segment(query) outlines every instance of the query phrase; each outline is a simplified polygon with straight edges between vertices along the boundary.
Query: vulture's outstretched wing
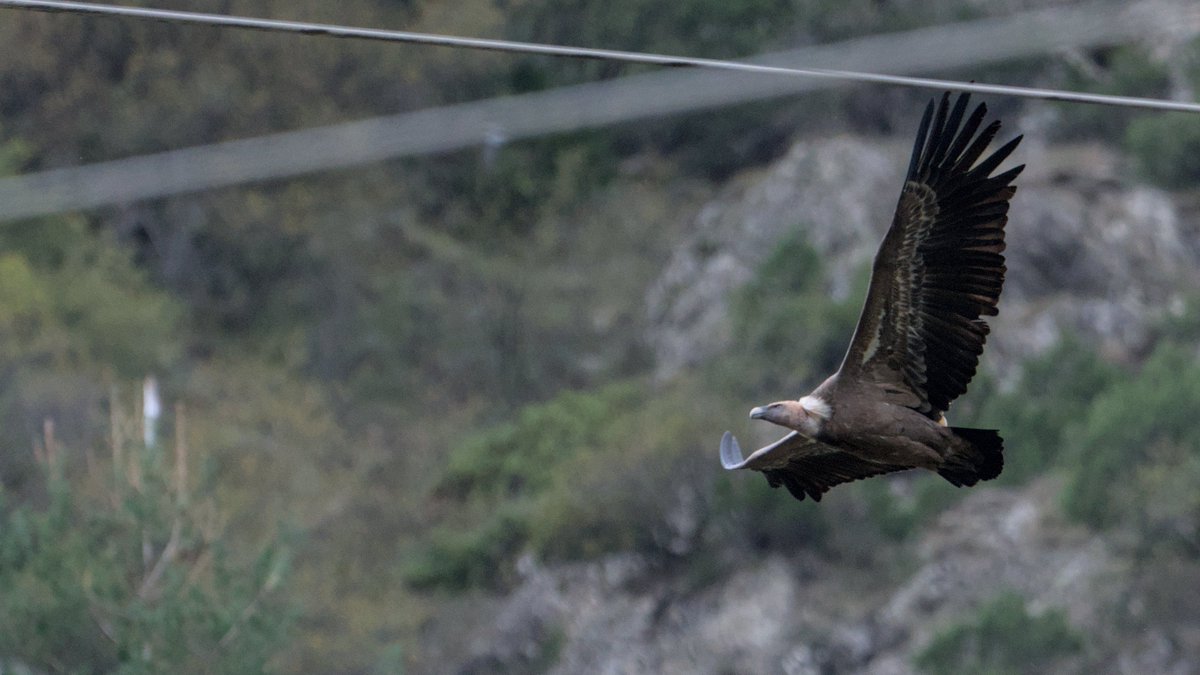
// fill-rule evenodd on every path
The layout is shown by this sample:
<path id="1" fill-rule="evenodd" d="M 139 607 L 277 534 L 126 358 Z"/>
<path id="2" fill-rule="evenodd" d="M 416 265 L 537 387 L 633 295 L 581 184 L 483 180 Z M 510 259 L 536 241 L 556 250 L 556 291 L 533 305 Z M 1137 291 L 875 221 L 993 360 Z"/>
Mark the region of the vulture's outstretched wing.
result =
<path id="1" fill-rule="evenodd" d="M 985 159 L 979 159 L 1001 126 L 996 120 L 977 134 L 987 109 L 982 103 L 964 121 L 969 95 L 961 94 L 951 110 L 947 93 L 934 113 L 932 100 L 925 111 L 914 146 L 913 153 L 894 219 L 878 251 L 864 310 L 840 371 L 842 375 L 881 385 L 891 400 L 911 407 L 936 420 L 965 389 L 975 372 L 988 330 L 980 315 L 995 315 L 1006 269 L 1002 255 L 1009 202 L 1016 189 L 1011 183 L 1025 165 L 991 176 L 996 167 L 1012 152 L 1022 138 L 1017 136 Z"/>
<path id="2" fill-rule="evenodd" d="M 820 501 L 823 494 L 833 486 L 873 476 L 915 468 L 907 466 L 880 464 L 866 461 L 844 452 L 836 451 L 824 455 L 792 459 L 787 466 L 781 469 L 764 471 L 765 476 L 772 487 L 785 486 L 791 494 L 799 500 L 803 500 L 806 495 L 816 501 Z"/>
<path id="3" fill-rule="evenodd" d="M 833 486 L 867 477 L 909 469 L 914 467 L 870 462 L 809 438 L 794 431 L 774 443 L 756 451 L 744 459 L 739 445 L 733 435 L 726 431 L 721 442 L 721 457 L 723 468 L 730 470 L 746 468 L 762 471 L 772 487 L 783 486 L 800 501 L 807 496 L 817 502 Z"/>

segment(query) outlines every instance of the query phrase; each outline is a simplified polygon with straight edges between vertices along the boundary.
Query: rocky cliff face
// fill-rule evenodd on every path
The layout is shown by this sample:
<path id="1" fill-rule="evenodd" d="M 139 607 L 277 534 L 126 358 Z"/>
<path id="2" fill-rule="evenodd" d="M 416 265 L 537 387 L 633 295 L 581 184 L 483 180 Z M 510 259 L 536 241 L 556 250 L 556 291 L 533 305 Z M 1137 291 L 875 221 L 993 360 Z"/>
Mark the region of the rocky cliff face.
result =
<path id="1" fill-rule="evenodd" d="M 1130 602 L 1104 581 L 1124 571 L 1103 540 L 1061 522 L 1046 506 L 1057 488 L 1043 481 L 1020 491 L 981 488 L 943 516 L 921 538 L 912 572 L 878 571 L 820 563 L 799 552 L 731 562 L 734 571 L 721 582 L 689 593 L 685 580 L 662 574 L 637 557 L 617 556 L 598 562 L 547 569 L 526 561 L 522 585 L 508 598 L 491 632 L 477 639 L 467 672 L 523 671 L 553 642 L 557 654 L 552 673 L 785 673 L 802 675 L 836 673 L 912 674 L 911 655 L 949 621 L 1001 591 L 1014 590 L 1030 600 L 1031 609 L 1065 608 L 1076 629 L 1104 633 L 1107 620 L 1118 602 Z M 1182 651 L 1137 645 L 1118 656 L 1131 665 L 1120 672 L 1183 672 Z"/>
<path id="2" fill-rule="evenodd" d="M 1166 192 L 1121 181 L 1121 160 L 1098 145 L 1053 149 L 1028 141 L 1016 159 L 1028 163 L 1010 212 L 1007 259 L 1009 270 L 999 318 L 990 321 L 993 332 L 983 366 L 1003 373 L 1024 357 L 1050 347 L 1064 330 L 1070 330 L 1117 359 L 1131 356 L 1144 345 L 1147 325 L 1165 312 L 1179 311 L 1188 289 L 1200 287 L 1200 237 L 1193 219 Z M 728 340 L 729 328 L 725 321 L 727 293 L 748 279 L 777 242 L 799 228 L 828 263 L 830 294 L 845 297 L 854 274 L 870 262 L 893 211 L 910 149 L 900 143 L 841 138 L 801 142 L 762 175 L 728 189 L 728 193 L 705 207 L 695 222 L 691 240 L 682 243 L 648 296 L 648 309 L 653 325 L 649 338 L 657 358 L 658 374 L 665 378 L 716 353 Z"/>
<path id="3" fill-rule="evenodd" d="M 1200 653 L 1200 626 L 1194 621 L 1169 621 L 1153 628 L 1130 628 L 1152 600 L 1136 582 L 1138 565 L 1116 553 L 1105 538 L 1064 522 L 1056 509 L 1058 486 L 1049 478 L 1020 489 L 978 488 L 926 529 L 917 546 L 915 560 L 899 556 L 893 567 L 840 566 L 801 551 L 771 553 L 762 557 L 723 561 L 730 573 L 698 589 L 689 575 L 673 574 L 636 555 L 614 555 L 599 561 L 546 568 L 529 559 L 522 560 L 522 583 L 499 605 L 494 620 L 470 642 L 460 673 L 535 672 L 572 673 L 776 673 L 818 675 L 833 673 L 914 675 L 913 657 L 941 630 L 1001 592 L 1015 592 L 1025 599 L 1032 614 L 1061 609 L 1077 632 L 1097 637 L 1105 653 L 1085 655 L 1090 661 L 1105 663 L 1104 672 L 1126 675 L 1194 673 Z M 1064 664 L 1062 672 L 1084 672 L 1084 666 Z"/>

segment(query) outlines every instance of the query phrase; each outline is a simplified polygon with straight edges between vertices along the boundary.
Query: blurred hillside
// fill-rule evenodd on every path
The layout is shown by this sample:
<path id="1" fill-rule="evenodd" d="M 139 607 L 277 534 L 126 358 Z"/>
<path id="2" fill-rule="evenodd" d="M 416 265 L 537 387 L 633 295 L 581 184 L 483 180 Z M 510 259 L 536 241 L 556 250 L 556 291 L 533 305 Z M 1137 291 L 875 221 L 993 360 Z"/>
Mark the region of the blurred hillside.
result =
<path id="1" fill-rule="evenodd" d="M 999 426 L 1007 440 L 1007 469 L 995 483 L 958 491 L 933 476 L 907 474 L 838 488 L 817 506 L 769 489 L 759 476 L 721 473 L 715 447 L 725 428 L 764 442 L 773 432 L 747 423 L 748 407 L 805 390 L 838 365 L 859 311 L 870 259 L 893 205 L 926 92 L 871 87 L 840 90 L 431 157 L 0 225 L 0 672 L 877 672 L 1195 672 L 1200 666 L 1200 596 L 1179 591 L 1200 584 L 1200 219 L 1200 120 L 1182 115 L 989 99 L 1008 136 L 1027 135 L 1015 161 L 1029 163 L 1011 212 L 1008 284 L 979 377 L 950 414 L 957 424 Z M 629 74 L 636 67 L 7 11 L 0 11 L 0 173 L 20 174 Z M 160 7 L 726 58 L 1016 10 L 1030 3 L 739 0 L 735 2 L 355 0 L 339 3 L 229 0 L 145 3 Z M 1146 42 L 948 73 L 960 78 L 1193 100 L 1200 85 L 1200 40 Z M 156 439 L 146 439 L 142 384 L 154 376 L 165 401 Z"/>

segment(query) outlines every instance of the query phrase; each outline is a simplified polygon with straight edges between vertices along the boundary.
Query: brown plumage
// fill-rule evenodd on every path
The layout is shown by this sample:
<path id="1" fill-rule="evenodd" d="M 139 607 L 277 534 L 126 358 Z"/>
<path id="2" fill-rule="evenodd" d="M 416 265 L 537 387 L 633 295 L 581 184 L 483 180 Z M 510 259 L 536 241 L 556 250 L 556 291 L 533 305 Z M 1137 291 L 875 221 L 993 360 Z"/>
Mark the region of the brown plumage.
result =
<path id="1" fill-rule="evenodd" d="M 794 430 L 744 459 L 736 440 L 727 431 L 721 442 L 721 457 L 724 468 L 762 470 L 772 487 L 784 486 L 798 499 L 819 499 L 830 487 L 862 478 L 914 468 L 934 470 L 957 487 L 995 478 L 1003 468 L 1003 442 L 997 431 L 946 426 L 944 412 L 974 376 L 989 328 L 980 316 L 995 315 L 1005 273 L 1003 250 L 1009 201 L 1017 189 L 1011 184 L 1025 165 L 991 175 L 1021 141 L 1019 136 L 980 160 L 1001 125 L 995 120 L 979 131 L 987 108 L 982 103 L 967 117 L 968 94 L 961 94 L 951 109 L 948 93 L 935 109 L 932 100 L 923 115 L 895 216 L 875 258 L 865 306 L 841 367 L 806 397 L 755 408 L 750 415 Z"/>

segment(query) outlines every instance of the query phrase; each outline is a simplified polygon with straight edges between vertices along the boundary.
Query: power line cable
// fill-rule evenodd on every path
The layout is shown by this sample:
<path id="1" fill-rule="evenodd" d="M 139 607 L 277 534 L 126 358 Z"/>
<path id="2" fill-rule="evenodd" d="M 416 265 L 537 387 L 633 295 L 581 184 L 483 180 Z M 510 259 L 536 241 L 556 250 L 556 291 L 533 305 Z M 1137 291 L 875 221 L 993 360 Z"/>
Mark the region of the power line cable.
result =
<path id="1" fill-rule="evenodd" d="M 951 90 L 1049 100 L 1175 111 L 1200 112 L 1200 103 L 1098 94 L 1052 89 L 990 84 L 824 68 L 811 68 L 614 50 L 574 47 L 491 39 L 471 38 L 426 33 L 352 27 L 330 24 L 286 21 L 181 11 L 129 7 L 58 0 L 0 0 L 0 6 L 38 11 L 98 15 L 244 29 L 462 48 L 540 55 L 616 61 L 663 66 L 709 68 L 761 74 L 808 77 L 945 90 Z M 1189 17 L 1193 25 L 1200 20 L 1200 10 L 1194 10 Z"/>
<path id="2" fill-rule="evenodd" d="M 130 202 L 361 165 L 396 158 L 434 154 L 539 136 L 780 97 L 845 84 L 839 80 L 789 77 L 749 77 L 728 70 L 671 68 L 574 86 L 293 131 L 4 178 L 0 178 L 0 220 L 10 220 Z M 1181 41 L 1199 33 L 1197 5 L 1189 1 L 1143 0 L 1116 9 L 1106 1 L 1065 8 L 1054 8 L 879 35 L 761 55 L 753 62 L 786 67 L 798 63 L 823 67 L 837 65 L 899 73 L 919 73 L 980 66 L 1033 55 L 1124 43 L 1132 40 Z"/>

